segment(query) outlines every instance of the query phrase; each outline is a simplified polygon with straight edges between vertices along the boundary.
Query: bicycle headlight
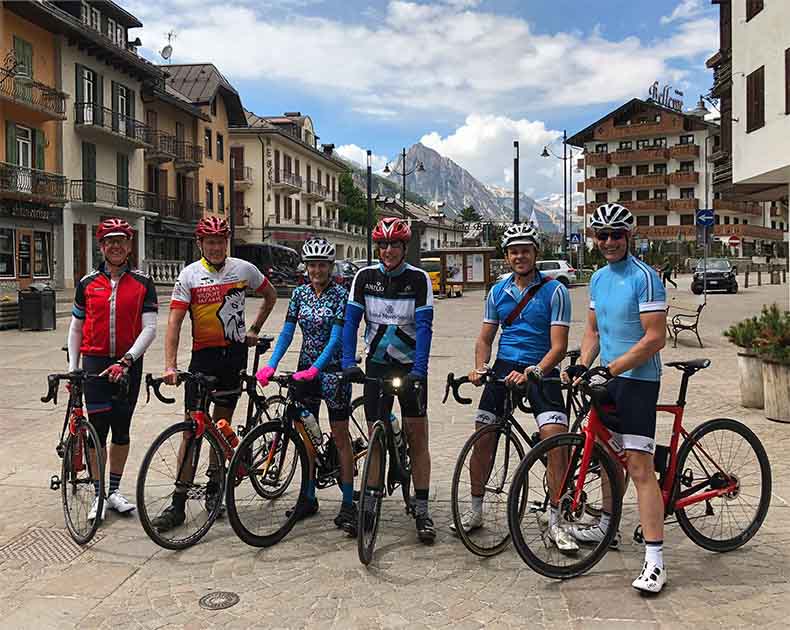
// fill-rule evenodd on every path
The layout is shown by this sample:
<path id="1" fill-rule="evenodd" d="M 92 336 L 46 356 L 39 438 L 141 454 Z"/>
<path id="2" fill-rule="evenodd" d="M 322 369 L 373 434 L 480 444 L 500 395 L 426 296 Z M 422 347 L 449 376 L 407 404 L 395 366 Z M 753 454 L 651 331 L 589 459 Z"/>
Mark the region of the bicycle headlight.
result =
<path id="1" fill-rule="evenodd" d="M 402 384 L 402 381 L 400 377 L 396 377 L 392 379 L 392 384 L 393 388 L 400 388 Z"/>

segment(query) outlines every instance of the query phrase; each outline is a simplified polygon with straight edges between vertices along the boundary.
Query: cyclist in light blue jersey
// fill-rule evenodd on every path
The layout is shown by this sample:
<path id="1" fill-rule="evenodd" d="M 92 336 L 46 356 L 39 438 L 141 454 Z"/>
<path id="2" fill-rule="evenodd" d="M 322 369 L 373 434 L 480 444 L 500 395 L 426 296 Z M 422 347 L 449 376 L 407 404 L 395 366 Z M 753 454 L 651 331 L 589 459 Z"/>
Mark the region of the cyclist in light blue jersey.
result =
<path id="1" fill-rule="evenodd" d="M 468 374 L 469 381 L 480 387 L 483 375 L 491 370 L 497 378 L 513 384 L 523 384 L 530 373 L 538 377 L 558 375 L 556 368 L 565 355 L 571 318 L 571 300 L 567 288 L 558 281 L 544 276 L 535 268 L 540 241 L 536 231 L 530 224 L 516 224 L 509 227 L 503 235 L 502 246 L 513 273 L 493 286 L 487 297 L 483 324 L 475 346 L 475 369 Z M 491 462 L 496 444 L 496 434 L 476 441 L 470 462 L 471 508 L 461 516 L 461 526 L 467 533 L 484 526 L 485 472 L 491 470 Z M 558 384 L 546 384 L 542 387 L 530 382 L 526 395 L 538 425 L 541 439 L 567 431 L 568 419 L 564 407 L 553 402 L 562 400 L 562 391 Z M 485 386 L 475 418 L 475 429 L 479 430 L 492 423 L 501 422 L 507 393 L 505 384 L 489 382 Z M 579 551 L 576 541 L 561 525 L 558 505 L 551 505 L 547 530 L 548 537 L 564 554 Z M 559 479 L 566 463 L 557 457 L 549 457 L 550 479 Z M 500 334 L 497 356 L 493 366 L 488 366 L 494 340 L 499 330 Z"/>
<path id="2" fill-rule="evenodd" d="M 626 451 L 628 474 L 636 487 L 640 517 L 646 548 L 645 560 L 641 573 L 632 584 L 637 590 L 658 593 L 667 581 L 663 561 L 664 505 L 654 470 L 653 454 L 655 449 L 656 409 L 660 384 L 661 366 L 659 352 L 665 344 L 666 310 L 665 290 L 657 273 L 651 267 L 629 254 L 629 240 L 635 220 L 628 209 L 616 203 L 600 205 L 592 216 L 591 224 L 600 250 L 608 264 L 593 275 L 590 286 L 590 302 L 579 362 L 565 371 L 563 377 L 568 379 L 581 377 L 600 353 L 600 361 L 613 378 L 607 382 L 608 394 L 615 406 L 618 426 L 608 426 Z M 609 526 L 611 497 L 604 496 L 601 522 L 585 527 L 575 526 L 570 531 L 580 543 L 596 543 L 602 539 Z"/>

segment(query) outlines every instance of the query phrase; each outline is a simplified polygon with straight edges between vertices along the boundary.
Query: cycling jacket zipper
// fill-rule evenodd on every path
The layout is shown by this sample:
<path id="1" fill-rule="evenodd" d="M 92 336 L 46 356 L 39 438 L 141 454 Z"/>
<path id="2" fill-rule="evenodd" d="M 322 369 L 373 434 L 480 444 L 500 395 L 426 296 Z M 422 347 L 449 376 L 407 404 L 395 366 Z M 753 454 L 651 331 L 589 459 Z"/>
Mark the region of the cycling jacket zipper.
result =
<path id="1" fill-rule="evenodd" d="M 116 302 L 117 292 L 123 273 L 114 284 L 110 277 L 111 287 L 111 292 L 109 310 L 109 356 L 114 358 L 116 355 Z"/>

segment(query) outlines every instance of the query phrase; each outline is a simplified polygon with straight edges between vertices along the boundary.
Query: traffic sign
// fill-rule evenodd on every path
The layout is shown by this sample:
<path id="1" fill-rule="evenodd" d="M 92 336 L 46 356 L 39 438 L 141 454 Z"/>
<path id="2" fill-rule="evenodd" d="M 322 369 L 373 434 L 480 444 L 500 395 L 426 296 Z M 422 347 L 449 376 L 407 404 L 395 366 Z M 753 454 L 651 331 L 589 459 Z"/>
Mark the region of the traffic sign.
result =
<path id="1" fill-rule="evenodd" d="M 727 245 L 733 247 L 737 247 L 741 242 L 740 238 L 736 235 L 732 235 L 734 236 L 730 236 L 727 242 Z"/>
<path id="2" fill-rule="evenodd" d="M 698 209 L 696 212 L 696 224 L 703 226 L 710 227 L 714 225 L 714 209 Z"/>
<path id="3" fill-rule="evenodd" d="M 581 244 L 582 241 L 581 234 L 577 233 L 572 233 L 570 236 L 570 243 L 573 245 L 577 245 Z"/>

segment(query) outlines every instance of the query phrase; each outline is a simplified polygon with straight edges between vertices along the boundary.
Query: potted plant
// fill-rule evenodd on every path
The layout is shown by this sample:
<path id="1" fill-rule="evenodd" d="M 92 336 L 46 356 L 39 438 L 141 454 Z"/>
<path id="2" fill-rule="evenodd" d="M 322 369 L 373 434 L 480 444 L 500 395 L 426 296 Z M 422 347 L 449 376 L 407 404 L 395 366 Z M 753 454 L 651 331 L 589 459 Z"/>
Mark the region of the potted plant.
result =
<path id="1" fill-rule="evenodd" d="M 760 332 L 760 325 L 757 317 L 753 317 L 732 325 L 724 334 L 732 343 L 742 349 L 737 354 L 737 361 L 742 404 L 744 407 L 762 409 L 764 405 L 764 390 L 762 366 L 762 359 L 757 355 L 755 344 Z"/>
<path id="2" fill-rule="evenodd" d="M 762 370 L 764 385 L 764 396 L 766 417 L 771 420 L 790 423 L 790 312 L 779 308 L 776 303 L 768 307 L 763 306 L 763 312 L 759 321 L 760 325 L 759 337 L 754 341 L 758 354 L 763 360 Z"/>

